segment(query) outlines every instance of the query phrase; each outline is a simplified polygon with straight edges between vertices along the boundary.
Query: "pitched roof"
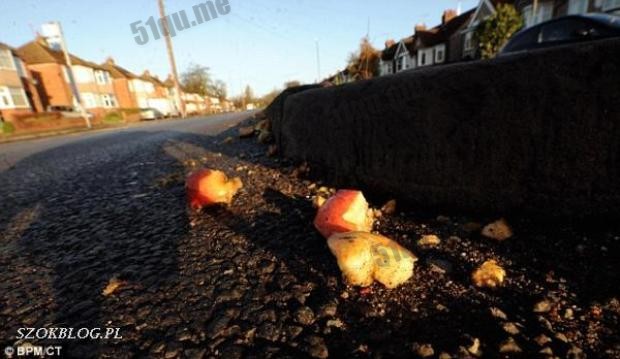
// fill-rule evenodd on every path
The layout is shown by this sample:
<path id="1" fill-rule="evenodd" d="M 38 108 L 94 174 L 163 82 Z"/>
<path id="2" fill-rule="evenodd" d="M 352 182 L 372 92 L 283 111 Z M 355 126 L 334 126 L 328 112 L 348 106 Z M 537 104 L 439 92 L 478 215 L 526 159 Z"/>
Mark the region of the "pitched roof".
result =
<path id="1" fill-rule="evenodd" d="M 451 19 L 445 23 L 437 26 L 428 30 L 420 31 L 415 35 L 420 45 L 425 47 L 437 45 L 437 44 L 448 41 L 450 37 L 457 32 L 466 24 L 476 11 L 475 8 Z"/>
<path id="2" fill-rule="evenodd" d="M 399 45 L 399 42 L 397 42 L 384 49 L 381 53 L 381 60 L 386 61 L 392 60 L 394 57 L 396 53 L 396 51 Z"/>
<path id="3" fill-rule="evenodd" d="M 41 39 L 37 39 L 18 48 L 17 52 L 20 57 L 29 64 L 37 64 L 52 63 L 65 64 L 64 54 L 60 50 L 55 50 L 45 45 Z M 69 54 L 71 61 L 73 65 L 79 65 L 96 69 L 104 69 L 100 65 L 83 59 L 72 54 Z"/>
<path id="4" fill-rule="evenodd" d="M 160 79 L 156 77 L 151 75 L 148 71 L 148 70 L 143 73 L 143 74 L 139 76 L 139 78 L 145 81 L 147 81 L 160 86 L 165 86 L 165 85 Z"/>
<path id="5" fill-rule="evenodd" d="M 118 79 L 126 78 L 124 79 L 134 79 L 139 77 L 134 74 L 120 66 L 117 65 L 110 59 L 100 65 L 101 67 L 108 71 L 113 78 Z"/>

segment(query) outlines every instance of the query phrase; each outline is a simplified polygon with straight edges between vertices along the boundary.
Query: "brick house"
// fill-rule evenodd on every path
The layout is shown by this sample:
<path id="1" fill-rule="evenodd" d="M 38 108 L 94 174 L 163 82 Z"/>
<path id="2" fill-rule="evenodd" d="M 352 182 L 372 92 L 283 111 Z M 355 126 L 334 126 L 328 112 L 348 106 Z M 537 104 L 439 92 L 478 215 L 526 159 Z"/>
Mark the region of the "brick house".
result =
<path id="1" fill-rule="evenodd" d="M 17 115 L 23 115 L 42 110 L 41 102 L 32 76 L 15 50 L 7 45 L 0 43 L 0 118 L 7 120 L 11 120 Z"/>
<path id="2" fill-rule="evenodd" d="M 72 74 L 86 110 L 98 116 L 102 116 L 109 111 L 117 109 L 118 105 L 110 72 L 101 66 L 71 54 L 72 69 L 71 74 L 67 69 L 63 53 L 59 50 L 48 47 L 44 39 L 39 38 L 20 47 L 17 51 L 27 64 L 27 68 L 31 71 L 38 84 L 37 86 L 43 107 L 47 109 L 51 106 L 60 106 L 73 107 L 78 104 L 74 98 L 70 78 Z"/>
<path id="3" fill-rule="evenodd" d="M 131 83 L 132 80 L 138 78 L 138 76 L 123 68 L 117 65 L 112 58 L 109 58 L 100 66 L 109 72 L 112 78 L 114 91 L 120 108 L 133 109 L 139 107 L 136 94 Z"/>

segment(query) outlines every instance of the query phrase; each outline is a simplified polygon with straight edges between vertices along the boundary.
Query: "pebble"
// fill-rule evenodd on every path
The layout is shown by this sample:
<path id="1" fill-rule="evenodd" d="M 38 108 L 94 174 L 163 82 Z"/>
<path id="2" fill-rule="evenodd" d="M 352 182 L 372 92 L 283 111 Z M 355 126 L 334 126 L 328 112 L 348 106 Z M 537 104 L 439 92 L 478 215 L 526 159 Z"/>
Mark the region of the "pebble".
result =
<path id="1" fill-rule="evenodd" d="M 325 343 L 323 338 L 316 336 L 310 336 L 305 339 L 306 344 L 304 348 L 308 355 L 314 358 L 324 359 L 328 357 L 329 355 L 328 349 Z"/>
<path id="2" fill-rule="evenodd" d="M 547 299 L 540 301 L 534 305 L 533 311 L 536 313 L 545 313 L 550 311 L 551 309 L 551 304 Z"/>
<path id="3" fill-rule="evenodd" d="M 504 320 L 508 320 L 508 318 L 506 314 L 500 309 L 496 307 L 492 307 L 491 306 L 490 311 L 493 316 L 493 317 Z"/>
<path id="4" fill-rule="evenodd" d="M 539 346 L 543 346 L 552 341 L 552 339 L 547 336 L 543 334 L 541 334 L 534 338 L 534 340 Z"/>
<path id="5" fill-rule="evenodd" d="M 512 337 L 510 337 L 501 343 L 499 349 L 500 353 L 519 353 L 523 351 L 520 347 Z"/>
<path id="6" fill-rule="evenodd" d="M 504 331 L 512 335 L 516 335 L 520 333 L 520 331 L 517 326 L 513 323 L 511 322 L 507 322 L 509 323 L 504 323 L 502 327 L 503 327 Z"/>
<path id="7" fill-rule="evenodd" d="M 420 345 L 414 345 L 418 348 L 416 348 L 416 352 L 419 356 L 423 358 L 427 358 L 433 356 L 434 354 L 434 350 L 431 344 L 424 344 Z"/>
<path id="8" fill-rule="evenodd" d="M 431 235 L 433 234 L 429 235 L 425 235 L 419 240 L 418 240 L 417 244 L 421 246 L 436 246 L 440 244 L 442 240 L 436 235 Z"/>
<path id="9" fill-rule="evenodd" d="M 295 313 L 295 318 L 297 322 L 303 325 L 311 325 L 314 321 L 314 313 L 311 308 L 310 308 L 306 306 L 299 308 Z"/>

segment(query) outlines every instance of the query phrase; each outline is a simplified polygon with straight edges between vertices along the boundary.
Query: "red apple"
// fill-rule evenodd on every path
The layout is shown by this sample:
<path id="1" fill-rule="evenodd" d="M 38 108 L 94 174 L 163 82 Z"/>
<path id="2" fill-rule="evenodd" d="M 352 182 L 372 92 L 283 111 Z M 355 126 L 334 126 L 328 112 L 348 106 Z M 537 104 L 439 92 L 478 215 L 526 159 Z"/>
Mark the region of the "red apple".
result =
<path id="1" fill-rule="evenodd" d="M 238 178 L 229 179 L 222 171 L 207 169 L 203 168 L 195 171 L 190 174 L 186 181 L 186 189 L 189 203 L 192 208 L 199 209 L 206 206 L 210 206 L 216 204 L 230 204 L 233 197 L 242 186 L 242 181 Z"/>
<path id="2" fill-rule="evenodd" d="M 355 231 L 371 232 L 373 219 L 369 212 L 368 204 L 361 191 L 352 190 L 338 190 L 336 194 L 328 199 L 318 210 L 314 222 L 315 227 L 325 238 L 329 238 L 332 234 Z"/>

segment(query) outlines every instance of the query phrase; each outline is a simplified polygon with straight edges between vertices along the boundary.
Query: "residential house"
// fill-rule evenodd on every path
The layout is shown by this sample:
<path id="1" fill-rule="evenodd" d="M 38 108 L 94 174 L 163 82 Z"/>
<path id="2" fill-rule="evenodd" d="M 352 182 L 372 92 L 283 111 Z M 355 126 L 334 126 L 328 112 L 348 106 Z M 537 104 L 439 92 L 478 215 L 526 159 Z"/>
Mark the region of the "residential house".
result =
<path id="1" fill-rule="evenodd" d="M 534 11 L 534 0 L 516 0 L 514 3 L 515 7 L 523 16 L 525 23 L 525 27 L 529 27 L 548 20 L 561 16 L 573 14 L 578 14 L 592 12 L 620 12 L 620 0 L 538 0 L 536 7 L 536 11 Z"/>
<path id="2" fill-rule="evenodd" d="M 156 109 L 166 116 L 177 116 L 179 112 L 174 100 L 170 95 L 174 86 L 171 87 L 157 77 L 150 74 L 150 73 L 147 69 L 139 78 L 142 82 L 144 87 L 147 91 L 145 96 L 140 97 L 139 101 L 140 107 L 147 108 L 154 108 Z"/>
<path id="3" fill-rule="evenodd" d="M 463 39 L 463 59 L 475 59 L 479 57 L 478 45 L 475 38 L 475 31 L 480 23 L 496 12 L 496 9 L 499 4 L 512 4 L 523 17 L 525 28 L 565 15 L 592 12 L 612 12 L 616 11 L 620 14 L 620 0 L 538 0 L 534 9 L 534 0 L 480 0 L 474 14 L 465 28 L 461 31 Z"/>
<path id="4" fill-rule="evenodd" d="M 68 71 L 63 53 L 58 49 L 49 47 L 43 38 L 39 38 L 22 46 L 16 52 L 23 58 L 28 68 L 37 82 L 37 86 L 43 107 L 47 109 L 51 106 L 73 107 L 77 105 L 70 79 L 73 75 L 74 82 L 81 97 L 84 108 L 98 116 L 102 116 L 106 113 L 118 107 L 111 75 L 106 69 L 94 63 L 70 54 L 72 66 L 72 72 Z"/>
<path id="5" fill-rule="evenodd" d="M 415 48 L 415 34 L 396 42 L 390 40 L 386 41 L 385 48 L 381 53 L 379 67 L 380 65 L 380 75 L 384 75 L 396 73 L 405 70 L 416 67 L 417 63 L 417 54 Z M 414 28 L 416 32 L 423 28 L 423 25 L 418 25 Z"/>
<path id="6" fill-rule="evenodd" d="M 207 111 L 207 104 L 205 100 L 201 95 L 193 93 L 182 93 L 181 97 L 185 105 L 185 110 L 188 115 L 196 115 L 204 113 Z"/>
<path id="7" fill-rule="evenodd" d="M 127 109 L 139 107 L 136 95 L 131 85 L 131 81 L 138 78 L 138 76 L 116 64 L 112 58 L 108 58 L 101 66 L 109 72 L 113 80 L 114 91 L 116 95 L 119 107 Z"/>
<path id="8" fill-rule="evenodd" d="M 468 22 L 474 13 L 474 8 L 460 15 L 454 10 L 447 10 L 443 12 L 441 24 L 433 28 L 427 30 L 423 29 L 416 31 L 415 38 L 415 45 L 417 61 L 417 67 L 431 66 L 451 62 L 460 61 L 462 57 L 463 48 L 461 47 L 462 41 L 461 31 L 466 27 Z"/>
<path id="9" fill-rule="evenodd" d="M 32 113 L 34 111 L 41 111 L 41 105 L 39 97 L 35 87 L 35 83 L 30 73 L 15 50 L 7 45 L 0 43 L 0 118 L 7 120 L 12 120 L 16 115 Z"/>

